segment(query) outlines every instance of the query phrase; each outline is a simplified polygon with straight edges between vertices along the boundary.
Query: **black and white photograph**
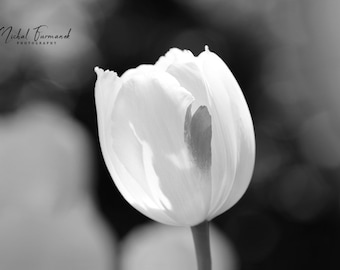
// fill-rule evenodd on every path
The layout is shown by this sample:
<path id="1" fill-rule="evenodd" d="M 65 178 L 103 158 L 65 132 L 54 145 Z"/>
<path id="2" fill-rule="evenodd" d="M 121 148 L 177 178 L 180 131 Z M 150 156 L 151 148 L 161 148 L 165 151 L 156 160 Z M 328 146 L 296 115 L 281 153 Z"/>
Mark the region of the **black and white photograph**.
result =
<path id="1" fill-rule="evenodd" d="M 340 268 L 340 0 L 75 0 L 71 1 L 33 0 L 0 0 L 0 270 L 293 270 L 335 270 Z"/>

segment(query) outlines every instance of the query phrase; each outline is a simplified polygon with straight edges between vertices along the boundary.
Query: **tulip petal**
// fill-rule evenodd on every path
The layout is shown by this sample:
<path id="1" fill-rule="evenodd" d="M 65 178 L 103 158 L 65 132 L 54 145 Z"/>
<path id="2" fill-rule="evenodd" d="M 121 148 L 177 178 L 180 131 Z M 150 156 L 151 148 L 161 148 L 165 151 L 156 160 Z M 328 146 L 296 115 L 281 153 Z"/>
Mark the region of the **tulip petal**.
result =
<path id="1" fill-rule="evenodd" d="M 211 198 L 210 207 L 213 210 L 218 208 L 225 197 L 227 197 L 232 186 L 236 171 L 237 149 L 236 141 L 237 141 L 234 124 L 234 115 L 231 110 L 233 100 L 229 96 L 227 88 L 219 89 L 215 89 L 214 82 L 209 82 L 205 76 L 201 59 L 193 57 L 190 62 L 187 55 L 182 62 L 180 57 L 173 63 L 168 66 L 167 72 L 174 76 L 180 83 L 184 87 L 194 95 L 195 99 L 192 105 L 194 110 L 203 105 L 207 107 L 212 117 L 212 138 L 211 142 L 212 160 L 211 170 L 212 176 Z M 216 67 L 210 67 L 211 72 L 215 72 Z M 180 53 L 176 52 L 177 56 Z M 215 78 L 219 80 L 220 78 Z"/>
<path id="2" fill-rule="evenodd" d="M 168 67 L 175 63 L 181 63 L 181 64 L 193 62 L 195 58 L 191 51 L 187 50 L 181 50 L 177 48 L 171 48 L 165 55 L 160 57 L 158 61 L 155 63 L 155 67 L 164 71 L 165 71 L 169 68 Z"/>
<path id="3" fill-rule="evenodd" d="M 202 72 L 206 80 L 214 107 L 220 116 L 219 120 L 223 136 L 229 149 L 227 155 L 230 159 L 234 160 L 235 164 L 233 168 L 228 165 L 228 169 L 236 170 L 233 178 L 220 180 L 218 181 L 231 182 L 231 185 L 226 186 L 218 193 L 219 186 L 213 186 L 213 192 L 217 191 L 217 201 L 211 206 L 210 218 L 217 216 L 230 208 L 241 198 L 248 186 L 250 181 L 254 166 L 255 158 L 255 143 L 254 130 L 250 112 L 242 92 L 236 80 L 224 62 L 215 54 L 207 50 L 200 54 L 198 58 L 201 63 Z M 213 151 L 220 152 L 221 147 L 215 139 L 212 144 Z M 212 171 L 214 181 L 214 167 Z M 212 110 L 212 114 L 214 117 L 214 111 Z"/>
<path id="4" fill-rule="evenodd" d="M 254 165 L 255 153 L 254 130 L 249 110 L 239 85 L 230 71 L 223 61 L 215 54 L 210 52 L 206 46 L 206 51 L 202 53 L 199 57 L 194 57 L 190 51 L 182 51 L 178 49 L 172 49 L 156 63 L 156 66 L 165 70 L 176 78 L 182 86 L 192 93 L 195 98 L 191 109 L 196 110 L 202 105 L 207 107 L 212 117 L 212 139 L 211 143 L 212 159 L 212 166 L 211 170 L 212 176 L 211 199 L 209 216 L 212 218 L 225 211 L 235 204 L 243 194 L 248 186 Z"/>
<path id="5" fill-rule="evenodd" d="M 175 225 L 193 225 L 203 221 L 208 213 L 210 197 L 210 178 L 204 174 L 200 170 L 191 160 L 184 138 L 184 122 L 187 109 L 194 99 L 191 94 L 179 85 L 175 78 L 164 72 L 152 71 L 147 67 L 148 71 L 144 72 L 142 67 L 138 73 L 135 69 L 133 76 L 127 75 L 122 76 L 123 83 L 118 93 L 108 120 L 110 126 L 106 127 L 109 138 L 106 138 L 111 154 L 112 165 L 108 166 L 118 188 L 125 198 L 135 207 L 144 214 L 160 222 Z M 149 208 L 165 214 L 167 219 L 160 214 L 157 218 Z"/>
<path id="6" fill-rule="evenodd" d="M 200 69 L 198 65 L 194 62 L 177 62 L 172 64 L 167 68 L 167 72 L 173 76 L 179 81 L 180 85 L 188 90 L 195 98 L 195 100 L 192 105 L 192 110 L 195 111 L 201 106 L 207 106 L 209 111 L 209 107 L 210 102 L 208 94 L 205 83 Z M 191 61 L 197 61 L 194 57 Z"/>
<path id="7" fill-rule="evenodd" d="M 98 120 L 99 139 L 105 162 L 116 185 L 119 190 L 124 196 L 126 200 L 140 211 L 144 213 L 146 209 L 149 209 L 148 214 L 149 217 L 161 220 L 166 223 L 174 223 L 174 221 L 165 214 L 164 211 L 160 211 L 159 208 L 145 190 L 143 186 L 139 185 L 135 178 L 133 178 L 112 148 L 113 142 L 113 137 L 111 136 L 112 126 L 112 113 L 117 96 L 121 89 L 122 85 L 122 81 L 114 72 L 106 70 L 105 72 L 101 69 L 96 67 L 95 70 L 98 77 L 95 88 L 95 96 Z M 133 151 L 133 144 L 125 146 Z M 143 170 L 138 167 L 138 162 L 135 162 L 136 170 Z M 124 183 L 116 180 L 117 179 L 124 179 Z M 134 159 L 137 155 L 133 155 L 129 158 Z M 137 150 L 139 145 L 137 144 Z"/>

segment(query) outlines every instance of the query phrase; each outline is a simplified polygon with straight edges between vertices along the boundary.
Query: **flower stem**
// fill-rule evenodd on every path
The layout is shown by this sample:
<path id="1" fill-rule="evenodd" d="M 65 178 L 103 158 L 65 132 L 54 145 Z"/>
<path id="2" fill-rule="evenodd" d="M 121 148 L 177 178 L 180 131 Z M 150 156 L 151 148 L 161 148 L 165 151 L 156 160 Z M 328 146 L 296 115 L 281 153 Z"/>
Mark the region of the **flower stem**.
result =
<path id="1" fill-rule="evenodd" d="M 197 263 L 198 270 L 211 270 L 211 258 L 210 243 L 209 228 L 209 224 L 208 220 L 190 228 L 192 232 L 195 247 Z"/>

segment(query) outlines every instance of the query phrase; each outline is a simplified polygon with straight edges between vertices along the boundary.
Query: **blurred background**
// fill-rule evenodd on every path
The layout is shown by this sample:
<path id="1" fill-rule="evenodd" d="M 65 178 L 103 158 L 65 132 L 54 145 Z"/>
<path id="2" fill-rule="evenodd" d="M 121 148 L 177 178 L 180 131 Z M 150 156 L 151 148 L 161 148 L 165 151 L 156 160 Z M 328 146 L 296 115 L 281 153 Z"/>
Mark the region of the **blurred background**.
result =
<path id="1" fill-rule="evenodd" d="M 0 269 L 117 269 L 125 250 L 132 254 L 131 241 L 131 232 L 151 222 L 127 203 L 116 189 L 106 168 L 99 147 L 94 99 L 95 66 L 113 70 L 119 74 L 142 63 L 153 63 L 171 47 L 190 49 L 196 56 L 207 46 L 227 63 L 241 86 L 252 114 L 256 133 L 257 157 L 253 179 L 247 192 L 236 206 L 213 221 L 214 227 L 227 242 L 229 263 L 224 269 L 252 270 L 257 269 L 339 269 L 340 230 L 340 35 L 338 28 L 340 13 L 340 2 L 336 0 L 165 0 L 76 0 L 72 1 L 32 0 L 0 0 Z M 66 36 L 71 28 L 70 37 L 57 40 L 56 44 L 40 44 L 32 41 L 34 28 L 46 24 L 45 32 Z M 22 37 L 29 28 L 31 41 L 16 37 L 20 28 Z M 133 265 L 120 268 L 133 270 Z"/>

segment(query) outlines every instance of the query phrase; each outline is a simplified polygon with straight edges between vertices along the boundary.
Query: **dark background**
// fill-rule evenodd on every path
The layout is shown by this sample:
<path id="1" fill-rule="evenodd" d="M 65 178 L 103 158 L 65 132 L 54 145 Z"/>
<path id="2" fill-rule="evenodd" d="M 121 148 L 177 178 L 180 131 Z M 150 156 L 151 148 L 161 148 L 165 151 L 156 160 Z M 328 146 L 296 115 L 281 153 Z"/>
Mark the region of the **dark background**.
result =
<path id="1" fill-rule="evenodd" d="M 105 166 L 99 147 L 93 89 L 96 78 L 93 71 L 94 65 L 113 70 L 120 75 L 126 70 L 144 63 L 153 63 L 171 47 L 189 49 L 196 55 L 203 51 L 206 44 L 226 62 L 241 86 L 253 117 L 256 137 L 257 157 L 253 179 L 244 197 L 230 210 L 213 221 L 231 240 L 239 257 L 241 270 L 263 269 L 339 269 L 340 263 L 338 258 L 340 234 L 339 206 L 340 142 L 339 108 L 340 102 L 339 76 L 340 70 L 340 36 L 337 30 L 340 6 L 336 1 L 302 1 L 263 0 L 251 1 L 195 0 L 185 1 L 127 0 L 123 1 L 76 1 L 72 4 L 62 0 L 58 5 L 50 3 L 43 5 L 38 1 L 13 7 L 6 1 L 0 2 L 0 24 L 26 28 L 39 24 L 48 24 L 50 30 L 62 32 L 72 28 L 70 39 L 61 41 L 55 45 L 18 45 L 13 42 L 5 45 L 2 35 L 0 58 L 0 107 L 3 117 L 13 114 L 29 103 L 40 101 L 56 104 L 86 129 L 89 134 L 93 151 L 93 163 L 96 171 L 91 185 L 97 206 L 112 229 L 121 239 L 133 228 L 149 220 L 127 204 L 117 190 Z M 14 13 L 27 15 L 10 17 Z M 46 15 L 49 8 L 55 13 Z"/>

